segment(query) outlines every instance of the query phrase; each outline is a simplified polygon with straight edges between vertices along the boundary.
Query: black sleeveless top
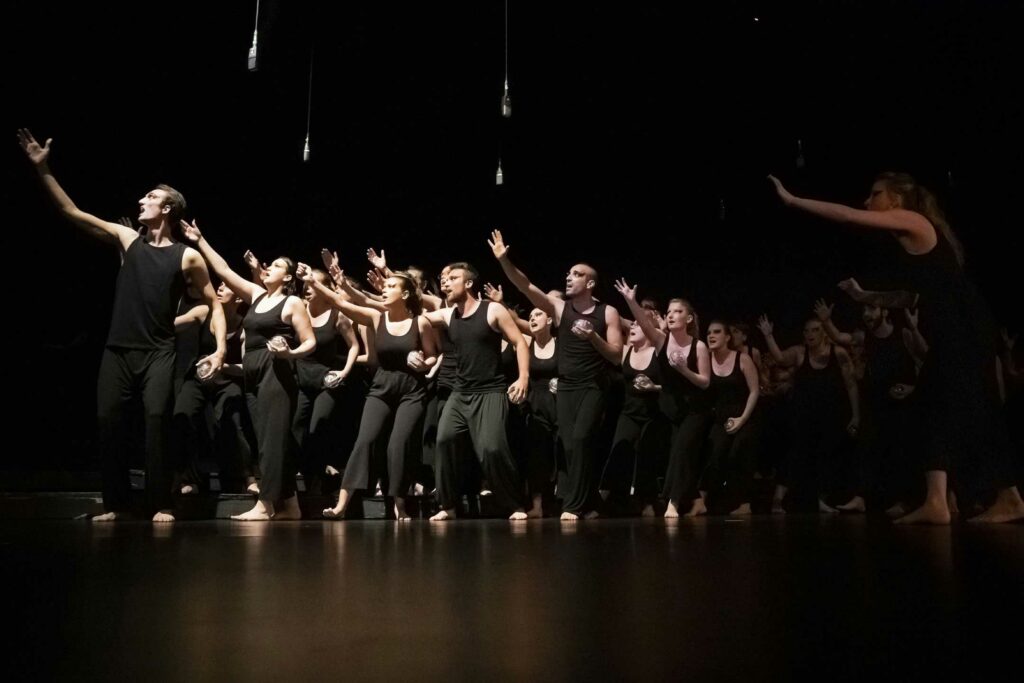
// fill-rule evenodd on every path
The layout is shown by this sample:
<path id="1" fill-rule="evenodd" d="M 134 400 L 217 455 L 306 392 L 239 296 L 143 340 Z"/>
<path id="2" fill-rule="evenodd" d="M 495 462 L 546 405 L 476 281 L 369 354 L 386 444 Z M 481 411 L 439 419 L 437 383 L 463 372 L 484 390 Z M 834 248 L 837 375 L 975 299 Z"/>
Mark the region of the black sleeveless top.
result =
<path id="1" fill-rule="evenodd" d="M 316 343 L 316 350 L 308 356 L 298 359 L 296 365 L 296 371 L 299 383 L 301 388 L 314 391 L 322 389 L 323 378 L 330 370 L 343 368 L 340 358 L 340 354 L 347 351 L 347 346 L 337 331 L 338 312 L 331 308 L 327 321 L 324 325 L 312 327 Z"/>
<path id="2" fill-rule="evenodd" d="M 631 363 L 633 350 L 631 346 L 627 351 L 622 363 L 622 374 L 625 385 L 625 400 L 622 410 L 622 414 L 642 418 L 654 418 L 660 413 L 659 404 L 660 404 L 659 391 L 641 391 L 635 388 L 634 383 L 636 376 L 643 373 L 655 384 L 662 385 L 662 372 L 658 362 L 657 353 L 652 353 L 650 361 L 644 369 L 640 370 L 635 369 Z"/>
<path id="3" fill-rule="evenodd" d="M 577 337 L 571 330 L 573 323 L 581 318 L 590 322 L 596 334 L 606 339 L 607 329 L 605 310 L 608 306 L 603 303 L 596 303 L 593 311 L 585 315 L 576 311 L 571 301 L 567 301 L 564 306 L 558 329 L 557 353 L 559 373 L 559 390 L 564 391 L 589 388 L 603 389 L 607 387 L 609 365 L 605 359 L 589 341 Z"/>
<path id="4" fill-rule="evenodd" d="M 711 381 L 709 388 L 716 420 L 720 423 L 724 423 L 727 419 L 740 417 L 745 409 L 750 393 L 742 368 L 740 352 L 733 352 L 733 366 L 729 374 L 722 376 L 717 375 L 712 366 Z"/>
<path id="5" fill-rule="evenodd" d="M 182 259 L 187 246 L 179 242 L 166 247 L 154 247 L 140 236 L 126 250 L 123 263 L 117 277 L 113 310 L 106 346 L 112 348 L 151 350 L 173 350 L 175 346 L 174 320 L 179 303 L 186 289 L 185 277 L 182 271 Z"/>
<path id="6" fill-rule="evenodd" d="M 811 350 L 805 346 L 804 361 L 797 369 L 794 375 L 793 394 L 793 403 L 803 415 L 809 413 L 831 416 L 840 416 L 843 412 L 843 398 L 845 394 L 845 387 L 834 344 L 830 346 L 828 366 L 819 370 L 811 365 Z"/>
<path id="7" fill-rule="evenodd" d="M 865 398 L 875 403 L 888 399 L 890 387 L 898 383 L 914 385 L 916 381 L 915 366 L 914 360 L 904 343 L 900 329 L 895 329 L 888 337 L 882 338 L 877 337 L 869 331 L 864 332 L 864 350 L 866 358 L 866 371 L 864 379 Z"/>
<path id="8" fill-rule="evenodd" d="M 407 365 L 408 354 L 421 348 L 417 316 L 412 316 L 409 331 L 399 336 L 392 335 L 387 328 L 387 315 L 386 311 L 380 317 L 375 334 L 375 343 L 378 362 L 378 367 L 383 370 L 407 372 L 411 374 L 418 374 Z"/>
<path id="9" fill-rule="evenodd" d="M 492 329 L 487 320 L 488 307 L 493 303 L 489 301 L 480 301 L 472 314 L 464 318 L 457 307 L 452 311 L 448 326 L 449 336 L 457 351 L 458 361 L 454 391 L 461 393 L 473 394 L 503 392 L 507 389 L 502 365 L 501 334 Z M 514 347 L 510 346 L 514 355 Z"/>
<path id="10" fill-rule="evenodd" d="M 245 331 L 245 351 L 251 351 L 266 350 L 266 344 L 272 338 L 279 335 L 284 337 L 288 342 L 290 346 L 294 346 L 294 332 L 292 327 L 281 320 L 282 309 L 288 296 L 282 297 L 279 302 L 264 312 L 257 312 L 257 307 L 260 301 L 267 296 L 263 293 L 253 301 L 242 321 L 242 326 Z"/>
<path id="11" fill-rule="evenodd" d="M 706 391 L 696 386 L 676 370 L 669 362 L 668 350 L 670 339 L 667 337 L 657 357 L 663 380 L 659 406 L 663 413 L 674 422 L 682 421 L 689 412 L 707 412 L 710 408 Z M 698 372 L 697 352 L 699 340 L 693 336 L 687 357 L 686 366 L 692 372 Z"/>

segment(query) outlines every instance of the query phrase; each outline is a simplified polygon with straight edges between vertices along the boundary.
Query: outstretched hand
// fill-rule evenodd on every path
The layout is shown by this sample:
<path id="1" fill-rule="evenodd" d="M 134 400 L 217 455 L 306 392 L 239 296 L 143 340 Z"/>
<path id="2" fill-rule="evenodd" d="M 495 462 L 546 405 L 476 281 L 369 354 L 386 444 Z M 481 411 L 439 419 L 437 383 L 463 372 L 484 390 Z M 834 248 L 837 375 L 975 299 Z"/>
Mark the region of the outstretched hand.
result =
<path id="1" fill-rule="evenodd" d="M 203 236 L 195 220 L 190 223 L 181 219 L 180 224 L 185 238 L 192 242 L 199 242 Z"/>
<path id="2" fill-rule="evenodd" d="M 772 182 L 779 197 L 786 206 L 790 205 L 794 202 L 795 198 L 782 184 L 780 180 L 773 175 L 767 175 L 768 180 Z"/>
<path id="3" fill-rule="evenodd" d="M 33 164 L 38 166 L 47 162 L 50 152 L 50 146 L 52 142 L 52 138 L 48 138 L 43 145 L 40 145 L 28 129 L 23 128 L 17 130 L 17 137 L 19 145 Z"/>
<path id="4" fill-rule="evenodd" d="M 492 250 L 492 252 L 496 259 L 501 259 L 506 257 L 510 248 L 504 242 L 500 230 L 492 230 L 491 238 L 487 241 Z"/>

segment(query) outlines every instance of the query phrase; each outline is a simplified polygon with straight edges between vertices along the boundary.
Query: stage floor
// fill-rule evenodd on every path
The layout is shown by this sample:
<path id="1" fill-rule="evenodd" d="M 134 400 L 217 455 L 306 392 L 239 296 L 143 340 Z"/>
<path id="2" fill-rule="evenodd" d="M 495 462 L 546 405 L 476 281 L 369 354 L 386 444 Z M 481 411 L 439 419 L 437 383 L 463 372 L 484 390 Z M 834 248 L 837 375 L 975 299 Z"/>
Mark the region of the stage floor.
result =
<path id="1" fill-rule="evenodd" d="M 111 526 L 79 521 L 0 521 L 0 559 L 4 612 L 14 635 L 4 638 L 4 680 L 45 679 L 74 680 L 568 680 L 573 679 L 784 680 L 803 675 L 822 681 L 861 680 L 880 675 L 912 681 L 934 673 L 945 679 L 966 668 L 970 680 L 1014 678 L 1020 674 L 1024 641 L 1024 525 L 906 528 L 863 517 L 795 516 L 738 521 L 716 518 L 688 521 L 618 519 L 583 522 L 463 520 L 442 524 L 371 521 L 254 523 L 190 522 L 162 528 L 141 521 Z"/>

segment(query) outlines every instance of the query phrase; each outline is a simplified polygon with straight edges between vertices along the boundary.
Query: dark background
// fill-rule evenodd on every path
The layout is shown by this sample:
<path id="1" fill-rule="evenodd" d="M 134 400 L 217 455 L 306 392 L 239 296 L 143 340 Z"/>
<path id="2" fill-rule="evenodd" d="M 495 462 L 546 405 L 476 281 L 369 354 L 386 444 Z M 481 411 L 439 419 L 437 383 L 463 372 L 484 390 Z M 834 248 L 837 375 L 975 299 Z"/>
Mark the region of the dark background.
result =
<path id="1" fill-rule="evenodd" d="M 501 275 L 484 240 L 495 225 L 503 228 L 514 260 L 543 288 L 559 287 L 568 266 L 585 259 L 604 275 L 598 296 L 621 305 L 610 284 L 620 274 L 657 297 L 687 296 L 704 317 L 773 315 L 783 342 L 797 342 L 800 322 L 820 295 L 839 301 L 837 317 L 848 326 L 858 314 L 834 286 L 839 279 L 856 274 L 869 287 L 899 286 L 890 269 L 898 247 L 891 238 L 816 221 L 780 208 L 763 176 L 776 172 L 795 193 L 859 205 L 878 170 L 908 170 L 938 193 L 967 249 L 969 268 L 1002 322 L 1021 328 L 1017 207 L 1022 178 L 1021 31 L 1024 7 L 1021 2 L 714 2 L 694 10 L 685 3 L 512 3 L 510 16 L 512 119 L 498 114 L 504 70 L 504 4 L 499 2 L 391 4 L 261 1 L 259 72 L 246 71 L 256 2 L 145 3 L 125 7 L 14 1 L 4 16 L 4 116 L 10 136 L 3 158 L 9 288 L 9 415 L 28 446 L 4 450 L 0 468 L 90 468 L 94 460 L 94 387 L 118 263 L 116 251 L 79 234 L 56 216 L 14 141 L 14 128 L 28 125 L 38 138 L 55 137 L 51 167 L 80 207 L 109 219 L 137 215 L 137 199 L 160 181 L 180 188 L 212 244 L 239 268 L 246 247 L 268 260 L 281 253 L 315 263 L 321 246 L 337 249 L 349 273 L 364 273 L 366 247 L 385 247 L 392 267 L 416 262 L 434 274 L 446 260 L 469 259 L 496 285 Z M 311 49 L 315 55 L 311 123 L 312 161 L 302 163 Z M 802 139 L 806 168 L 795 167 L 797 139 Z M 493 185 L 500 153 L 506 185 Z"/>

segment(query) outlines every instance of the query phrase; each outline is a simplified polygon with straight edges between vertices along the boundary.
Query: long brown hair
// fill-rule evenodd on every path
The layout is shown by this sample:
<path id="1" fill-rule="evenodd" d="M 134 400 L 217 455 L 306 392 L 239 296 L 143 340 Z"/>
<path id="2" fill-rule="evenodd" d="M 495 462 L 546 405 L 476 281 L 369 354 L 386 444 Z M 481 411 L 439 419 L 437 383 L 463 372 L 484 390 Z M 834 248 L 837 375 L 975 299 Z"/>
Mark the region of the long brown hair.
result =
<path id="1" fill-rule="evenodd" d="M 905 209 L 919 213 L 929 220 L 936 229 L 940 231 L 953 250 L 958 262 L 962 266 L 964 262 L 963 247 L 946 218 L 934 194 L 924 186 L 917 183 L 911 175 L 901 172 L 884 172 L 875 177 L 875 181 L 884 183 L 888 191 L 900 198 L 900 206 Z"/>

